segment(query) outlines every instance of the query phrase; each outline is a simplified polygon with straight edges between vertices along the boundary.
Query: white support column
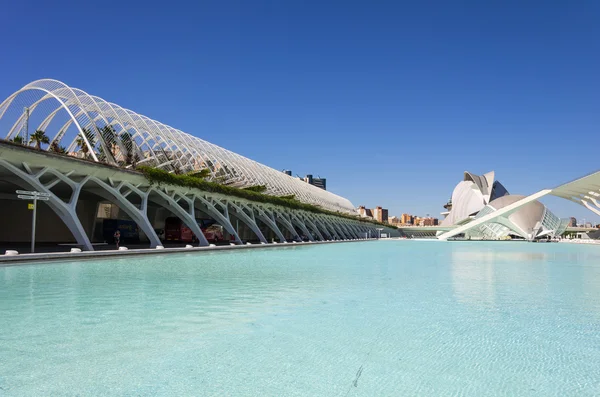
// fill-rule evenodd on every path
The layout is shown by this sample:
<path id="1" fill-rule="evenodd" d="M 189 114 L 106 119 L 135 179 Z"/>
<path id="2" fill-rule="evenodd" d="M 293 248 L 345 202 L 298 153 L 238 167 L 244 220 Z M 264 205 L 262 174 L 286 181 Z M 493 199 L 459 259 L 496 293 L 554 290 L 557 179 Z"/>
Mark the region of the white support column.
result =
<path id="1" fill-rule="evenodd" d="M 333 226 L 329 221 L 325 220 L 318 216 L 313 216 L 313 220 L 316 226 L 321 226 L 328 235 L 330 239 L 334 240 L 337 239 L 341 239 L 337 232 Z"/>
<path id="2" fill-rule="evenodd" d="M 92 182 L 98 186 L 98 189 L 89 189 L 95 194 L 109 201 L 113 202 L 133 220 L 149 239 L 151 248 L 162 245 L 147 216 L 147 194 L 134 186 L 126 182 L 121 182 L 116 188 L 111 186 L 98 178 L 92 176 L 88 176 L 78 185 L 81 190 L 87 183 Z M 141 208 L 138 208 L 128 200 L 120 191 L 125 187 L 135 193 L 141 198 Z"/>
<path id="3" fill-rule="evenodd" d="M 275 210 L 272 210 L 275 220 L 279 220 L 282 225 L 291 233 L 294 239 L 296 239 L 300 240 L 301 238 L 294 227 L 290 220 L 288 220 L 282 212 L 279 212 Z"/>
<path id="4" fill-rule="evenodd" d="M 351 225 L 357 237 L 358 238 L 362 238 L 362 233 L 359 226 L 360 226 L 357 222 L 353 222 Z"/>
<path id="5" fill-rule="evenodd" d="M 236 216 L 241 220 L 254 232 L 261 242 L 268 243 L 266 239 L 260 229 L 256 223 L 249 215 L 245 213 L 241 207 L 232 202 L 228 202 L 228 204 L 233 210 Z"/>
<path id="6" fill-rule="evenodd" d="M 36 175 L 27 173 L 21 170 L 4 160 L 0 158 L 0 166 L 4 168 L 17 177 L 17 185 L 24 189 L 37 191 L 49 194 L 49 199 L 46 203 L 64 223 L 71 232 L 76 241 L 84 250 L 93 251 L 93 247 L 81 223 L 77 217 L 75 209 L 77 204 L 76 185 L 73 181 L 66 182 L 65 177 L 56 172 L 52 172 L 53 175 L 60 178 L 72 187 L 73 191 L 69 205 L 58 197 L 40 181 L 39 177 L 51 170 L 45 169 L 41 171 Z"/>
<path id="7" fill-rule="evenodd" d="M 344 230 L 350 239 L 356 238 L 356 236 L 354 232 L 351 228 L 349 224 L 345 221 L 341 221 L 340 223 L 340 227 Z"/>
<path id="8" fill-rule="evenodd" d="M 330 221 L 332 228 L 336 231 L 338 235 L 341 239 L 345 239 L 351 237 L 343 229 L 340 222 L 338 220 L 332 219 Z"/>
<path id="9" fill-rule="evenodd" d="M 229 218 L 228 213 L 225 206 L 225 212 L 227 216 L 223 214 L 210 202 L 201 196 L 195 195 L 194 198 L 205 206 L 201 209 L 205 211 L 223 226 L 227 231 L 227 232 L 233 236 L 237 244 L 242 244 L 242 241 L 239 236 L 237 232 L 231 223 Z"/>
<path id="10" fill-rule="evenodd" d="M 290 223 L 294 223 L 298 226 L 311 242 L 312 242 L 316 241 L 313 235 L 309 230 L 304 221 L 293 213 L 290 213 Z"/>
<path id="11" fill-rule="evenodd" d="M 195 234 L 199 242 L 199 246 L 210 246 L 202 231 L 198 225 L 192 211 L 186 211 L 170 196 L 156 188 L 151 188 L 147 190 L 148 200 L 152 201 L 171 211 L 182 220 L 185 225 Z M 155 198 L 151 196 L 152 193 L 156 193 Z M 193 204 L 190 208 L 193 210 Z"/>
<path id="12" fill-rule="evenodd" d="M 274 220 L 270 218 L 268 214 L 262 209 L 258 205 L 253 207 L 245 206 L 251 210 L 255 210 L 258 216 L 276 235 L 280 240 L 280 242 L 287 242 L 283 234 L 276 224 Z"/>
<path id="13" fill-rule="evenodd" d="M 326 240 L 316 225 L 314 224 L 310 218 L 305 216 L 303 219 L 306 225 L 312 229 L 320 240 L 322 241 L 326 241 Z"/>

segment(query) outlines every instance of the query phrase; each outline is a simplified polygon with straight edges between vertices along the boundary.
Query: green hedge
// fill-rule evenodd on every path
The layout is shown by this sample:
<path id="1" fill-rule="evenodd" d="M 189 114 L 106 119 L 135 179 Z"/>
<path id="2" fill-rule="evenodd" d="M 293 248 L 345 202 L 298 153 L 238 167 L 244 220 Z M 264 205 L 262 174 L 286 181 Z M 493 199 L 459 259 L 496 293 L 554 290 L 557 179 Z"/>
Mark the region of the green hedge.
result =
<path id="1" fill-rule="evenodd" d="M 325 210 L 319 207 L 301 202 L 289 196 L 280 197 L 276 196 L 268 195 L 248 189 L 242 189 L 207 181 L 192 175 L 179 175 L 171 173 L 161 169 L 144 166 L 139 166 L 135 169 L 141 172 L 151 184 L 162 184 L 180 186 L 191 188 L 195 188 L 203 191 L 228 195 L 245 199 L 250 201 L 271 204 L 281 206 L 286 208 L 302 210 L 313 213 L 317 213 L 335 216 L 383 226 L 390 228 L 395 228 L 394 226 L 374 221 L 367 220 L 347 214 Z"/>

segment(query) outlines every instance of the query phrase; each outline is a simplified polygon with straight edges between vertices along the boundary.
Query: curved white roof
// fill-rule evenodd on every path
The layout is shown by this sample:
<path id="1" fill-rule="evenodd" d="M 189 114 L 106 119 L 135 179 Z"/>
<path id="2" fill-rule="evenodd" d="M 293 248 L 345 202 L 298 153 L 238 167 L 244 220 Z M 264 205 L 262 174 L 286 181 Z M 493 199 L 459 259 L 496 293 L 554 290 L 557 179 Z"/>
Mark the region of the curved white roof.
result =
<path id="1" fill-rule="evenodd" d="M 27 132 L 31 133 L 37 129 L 44 131 L 54 145 L 63 146 L 69 154 L 127 167 L 134 163 L 155 166 L 171 171 L 177 169 L 186 172 L 208 168 L 212 174 L 207 179 L 241 188 L 262 185 L 266 186 L 266 194 L 278 196 L 293 195 L 301 202 L 316 205 L 328 210 L 355 214 L 356 210 L 349 200 L 311 185 L 301 180 L 169 126 L 99 98 L 55 80 L 43 79 L 28 84 L 7 98 L 0 106 L 0 128 L 7 126 L 6 139 L 12 139 Z M 30 109 L 27 117 L 23 107 Z"/>
<path id="2" fill-rule="evenodd" d="M 492 195 L 495 184 L 495 172 L 491 171 L 481 176 L 465 171 L 462 181 L 457 184 L 452 194 L 452 207 L 447 216 L 442 222 L 442 226 L 449 226 L 459 224 L 469 220 L 470 216 L 474 215 L 484 208 L 493 198 Z M 500 185 L 503 194 L 509 193 Z"/>

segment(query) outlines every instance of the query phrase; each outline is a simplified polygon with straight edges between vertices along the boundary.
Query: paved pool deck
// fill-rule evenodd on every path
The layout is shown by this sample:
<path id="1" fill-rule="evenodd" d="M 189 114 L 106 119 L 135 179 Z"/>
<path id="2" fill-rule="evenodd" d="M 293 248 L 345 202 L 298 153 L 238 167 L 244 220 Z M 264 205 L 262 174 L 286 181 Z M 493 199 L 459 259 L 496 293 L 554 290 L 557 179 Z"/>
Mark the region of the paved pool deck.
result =
<path id="1" fill-rule="evenodd" d="M 118 250 L 87 251 L 77 252 L 64 252 L 32 253 L 13 255 L 0 255 L 0 267 L 5 266 L 43 262 L 53 263 L 79 260 L 84 259 L 97 259 L 115 257 L 164 254 L 183 253 L 201 253 L 218 251 L 252 249 L 281 248 L 291 248 L 327 244 L 365 242 L 378 240 L 376 239 L 360 239 L 358 240 L 339 240 L 331 241 L 274 243 L 262 244 L 231 245 L 211 246 L 197 247 L 199 246 L 187 247 L 178 247 L 158 249 L 153 248 Z"/>

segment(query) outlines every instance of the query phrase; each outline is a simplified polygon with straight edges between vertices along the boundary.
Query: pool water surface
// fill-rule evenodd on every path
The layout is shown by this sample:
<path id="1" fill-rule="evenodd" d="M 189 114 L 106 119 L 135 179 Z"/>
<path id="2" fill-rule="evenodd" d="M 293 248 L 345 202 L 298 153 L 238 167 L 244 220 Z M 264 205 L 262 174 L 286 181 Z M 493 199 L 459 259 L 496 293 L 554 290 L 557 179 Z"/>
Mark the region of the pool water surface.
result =
<path id="1" fill-rule="evenodd" d="M 600 247 L 563 244 L 540 244 L 505 242 L 373 241 L 365 242 L 207 253 L 173 254 L 90 261 L 0 267 L 0 396 L 165 396 L 536 396 L 600 396 Z"/>

